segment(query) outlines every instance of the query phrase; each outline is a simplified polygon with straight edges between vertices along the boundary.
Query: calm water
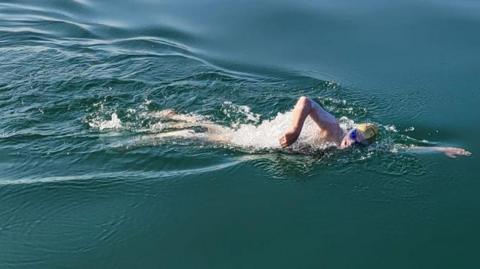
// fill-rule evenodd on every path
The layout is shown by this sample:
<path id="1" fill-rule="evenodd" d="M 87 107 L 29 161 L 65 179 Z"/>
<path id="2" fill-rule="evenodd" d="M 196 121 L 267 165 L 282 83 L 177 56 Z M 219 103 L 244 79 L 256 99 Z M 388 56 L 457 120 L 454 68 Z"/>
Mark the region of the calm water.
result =
<path id="1" fill-rule="evenodd" d="M 0 1 L 0 268 L 478 268 L 479 210 L 480 203 L 478 178 L 480 77 L 480 2 L 471 0 L 381 1 L 305 1 L 139 0 L 135 1 L 87 0 Z M 379 124 L 382 138 L 370 148 L 345 151 L 295 148 L 286 152 L 276 148 L 276 137 L 290 121 L 288 111 L 300 95 L 307 95 L 322 103 L 346 125 L 367 120 Z M 174 121 L 160 117 L 164 108 L 206 119 L 228 129 L 236 142 L 227 145 L 208 142 L 197 137 L 205 132 L 197 127 L 177 127 Z M 405 150 L 412 145 L 450 145 L 464 147 L 473 152 L 473 156 L 453 159 L 437 154 L 412 154 Z M 167 136 L 173 131 L 194 130 L 183 136 Z"/>

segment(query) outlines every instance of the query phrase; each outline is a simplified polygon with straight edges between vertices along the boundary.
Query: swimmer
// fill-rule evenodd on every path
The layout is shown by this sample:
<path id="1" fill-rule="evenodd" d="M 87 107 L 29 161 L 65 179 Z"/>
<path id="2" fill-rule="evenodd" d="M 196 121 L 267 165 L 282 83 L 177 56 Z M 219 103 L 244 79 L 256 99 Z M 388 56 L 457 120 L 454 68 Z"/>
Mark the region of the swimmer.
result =
<path id="1" fill-rule="evenodd" d="M 279 142 L 282 147 L 287 147 L 293 144 L 298 138 L 302 130 L 305 121 L 308 116 L 315 122 L 319 129 L 320 138 L 327 142 L 334 142 L 339 148 L 344 149 L 356 145 L 367 145 L 372 143 L 378 135 L 378 128 L 373 124 L 368 123 L 358 124 L 355 128 L 346 131 L 341 128 L 336 118 L 331 114 L 325 110 L 316 102 L 309 98 L 302 96 L 298 100 L 293 110 L 293 120 L 290 128 L 280 137 Z M 440 152 L 450 157 L 454 158 L 458 156 L 470 156 L 470 152 L 461 148 L 451 147 L 416 147 L 411 150 L 418 152 Z"/>

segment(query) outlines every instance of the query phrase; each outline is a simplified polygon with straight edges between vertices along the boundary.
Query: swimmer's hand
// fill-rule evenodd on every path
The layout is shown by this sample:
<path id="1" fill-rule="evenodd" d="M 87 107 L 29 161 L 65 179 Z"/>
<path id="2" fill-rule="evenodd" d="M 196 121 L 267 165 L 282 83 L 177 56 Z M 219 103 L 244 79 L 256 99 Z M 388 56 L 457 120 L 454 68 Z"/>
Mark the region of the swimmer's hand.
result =
<path id="1" fill-rule="evenodd" d="M 281 136 L 279 140 L 279 144 L 284 148 L 288 147 L 289 146 L 295 142 L 298 138 L 299 136 L 299 132 L 297 132 L 294 130 L 290 130 L 285 133 L 285 134 Z"/>
<path id="2" fill-rule="evenodd" d="M 472 153 L 462 148 L 450 147 L 434 147 L 434 149 L 445 154 L 447 156 L 451 158 L 455 158 L 458 156 L 470 156 L 471 154 Z"/>

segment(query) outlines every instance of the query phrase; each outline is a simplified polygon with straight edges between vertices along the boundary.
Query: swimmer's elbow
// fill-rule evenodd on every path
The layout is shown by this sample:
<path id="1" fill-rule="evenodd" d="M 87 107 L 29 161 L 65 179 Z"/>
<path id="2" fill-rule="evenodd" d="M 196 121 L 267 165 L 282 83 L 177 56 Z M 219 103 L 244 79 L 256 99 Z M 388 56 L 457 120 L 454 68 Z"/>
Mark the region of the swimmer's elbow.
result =
<path id="1" fill-rule="evenodd" d="M 301 98 L 300 96 L 297 102 L 297 106 L 303 107 L 307 107 L 310 108 L 311 106 L 311 102 L 310 98 L 309 98 L 305 96 L 301 96 Z"/>

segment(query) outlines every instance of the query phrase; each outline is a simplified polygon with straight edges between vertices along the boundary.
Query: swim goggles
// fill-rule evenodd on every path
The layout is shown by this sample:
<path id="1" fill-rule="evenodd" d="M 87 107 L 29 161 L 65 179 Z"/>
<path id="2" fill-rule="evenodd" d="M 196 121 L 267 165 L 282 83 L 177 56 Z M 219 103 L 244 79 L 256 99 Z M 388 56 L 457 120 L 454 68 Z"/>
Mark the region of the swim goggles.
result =
<path id="1" fill-rule="evenodd" d="M 349 133 L 349 138 L 355 142 L 355 144 L 359 144 L 361 143 L 357 140 L 358 134 L 358 130 L 356 128 L 352 129 Z"/>

